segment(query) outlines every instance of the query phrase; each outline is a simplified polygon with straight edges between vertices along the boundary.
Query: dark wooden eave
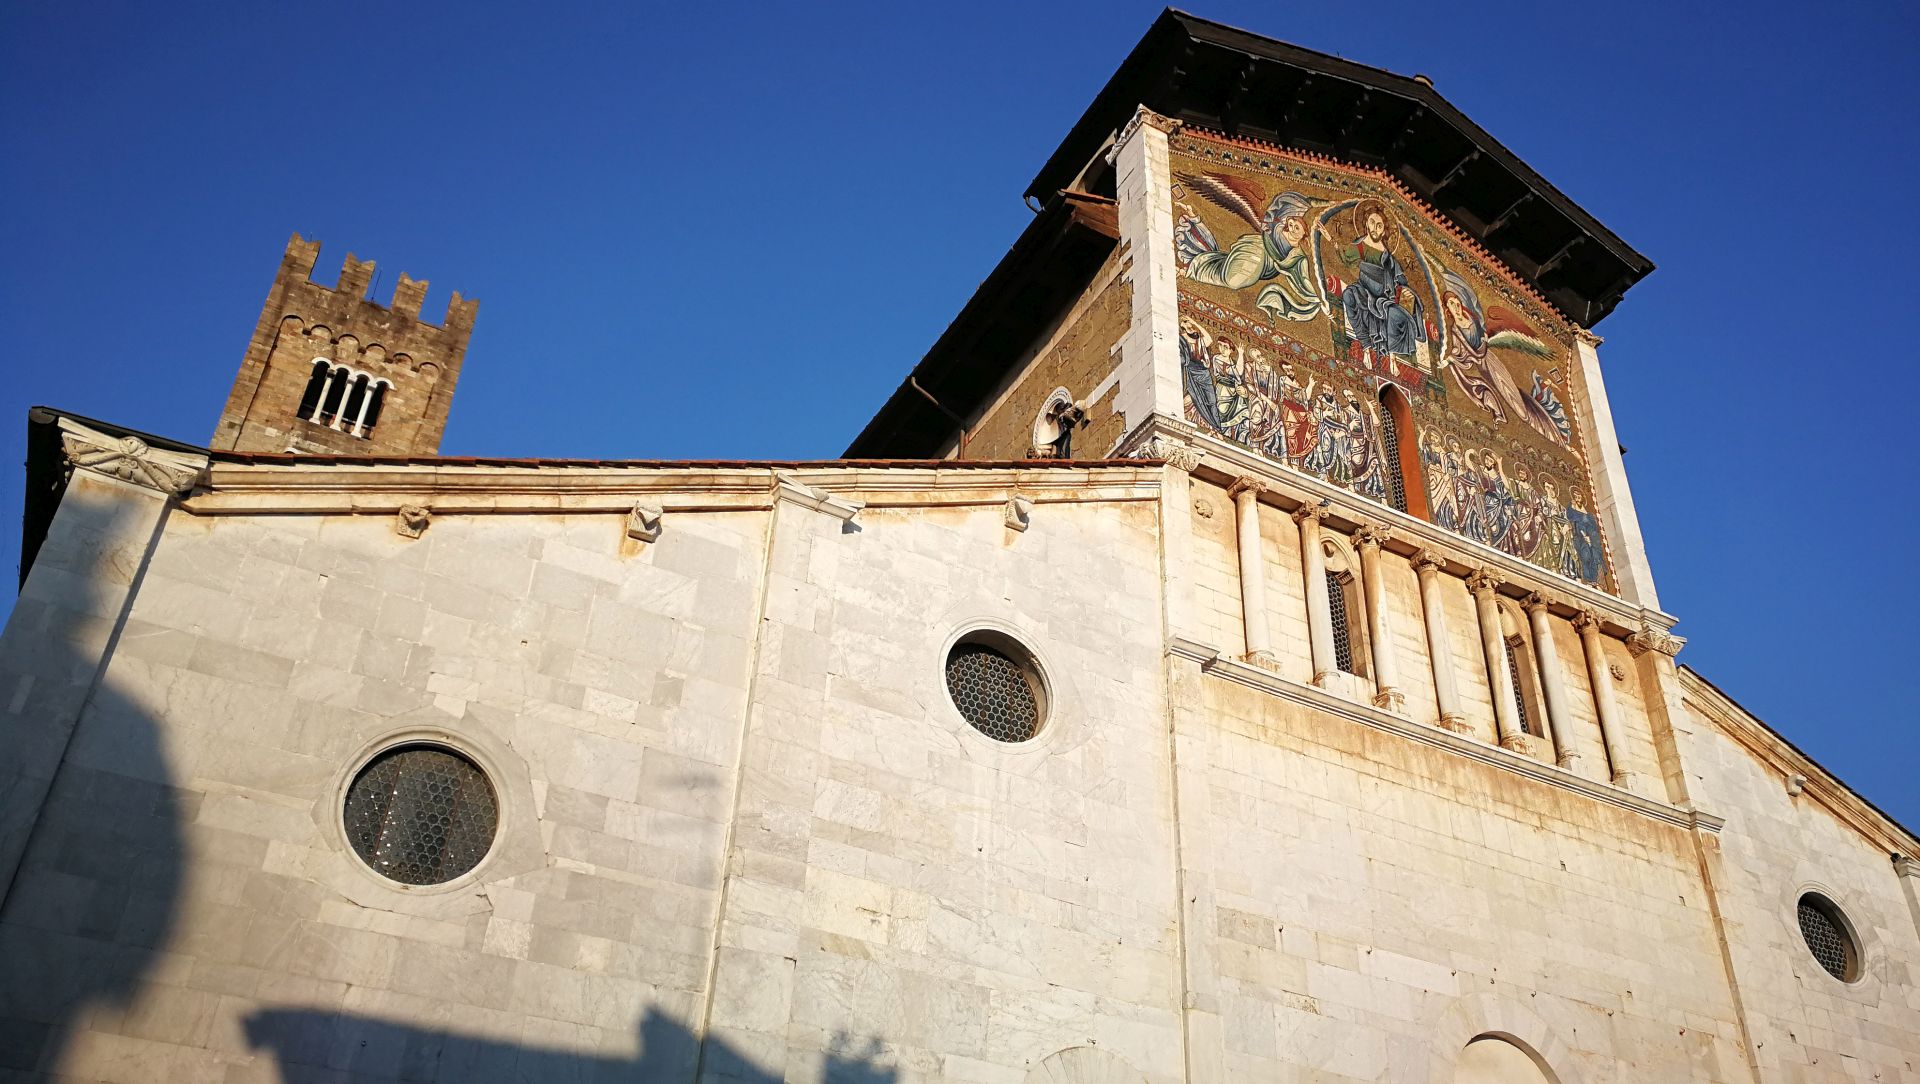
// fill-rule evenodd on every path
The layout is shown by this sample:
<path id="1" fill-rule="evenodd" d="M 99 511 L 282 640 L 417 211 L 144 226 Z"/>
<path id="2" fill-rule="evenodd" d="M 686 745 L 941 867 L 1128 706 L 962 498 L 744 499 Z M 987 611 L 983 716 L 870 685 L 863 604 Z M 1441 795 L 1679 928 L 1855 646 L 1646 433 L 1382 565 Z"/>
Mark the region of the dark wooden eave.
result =
<path id="1" fill-rule="evenodd" d="M 1105 191 L 1112 183 L 1101 152 L 1140 105 L 1198 126 L 1381 168 L 1467 231 L 1571 319 L 1589 328 L 1610 313 L 1628 288 L 1652 271 L 1652 264 L 1440 96 L 1428 82 L 1322 54 L 1169 9 L 1160 16 L 1098 95 L 1027 189 L 1030 198 L 1043 199 L 1065 187 Z"/>
<path id="2" fill-rule="evenodd" d="M 848 458 L 916 458 L 936 456 L 957 436 L 959 427 L 946 412 L 971 420 L 1048 328 L 1070 307 L 1118 244 L 1117 207 L 1112 199 L 1079 192 L 1055 192 L 932 347 L 843 453 Z"/>

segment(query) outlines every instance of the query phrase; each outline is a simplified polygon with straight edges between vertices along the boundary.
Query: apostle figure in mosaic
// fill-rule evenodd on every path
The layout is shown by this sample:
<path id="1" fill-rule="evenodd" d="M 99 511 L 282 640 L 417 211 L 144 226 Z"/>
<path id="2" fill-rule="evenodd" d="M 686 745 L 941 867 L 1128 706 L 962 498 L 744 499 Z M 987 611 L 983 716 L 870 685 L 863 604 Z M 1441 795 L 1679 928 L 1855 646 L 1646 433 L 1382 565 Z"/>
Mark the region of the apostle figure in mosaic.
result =
<path id="1" fill-rule="evenodd" d="M 1282 192 L 1268 200 L 1258 186 L 1244 178 L 1211 173 L 1178 177 L 1184 187 L 1246 222 L 1253 232 L 1240 236 L 1223 250 L 1191 204 L 1179 203 L 1180 215 L 1175 224 L 1176 257 L 1184 276 L 1193 281 L 1239 291 L 1264 283 L 1253 304 L 1273 322 L 1309 320 L 1323 309 L 1308 248 L 1310 200 L 1296 191 Z M 1265 212 L 1255 210 L 1265 203 Z"/>
<path id="2" fill-rule="evenodd" d="M 1364 412 L 1358 399 L 1350 390 L 1347 394 L 1345 415 L 1351 435 L 1348 453 L 1351 465 L 1352 487 L 1356 493 L 1384 502 L 1387 492 L 1384 457 L 1379 439 L 1379 421 L 1376 405 L 1369 401 Z"/>
<path id="3" fill-rule="evenodd" d="M 1480 476 L 1477 487 L 1481 490 L 1484 519 L 1484 541 L 1498 549 L 1509 550 L 1514 514 L 1513 500 L 1503 463 L 1498 455 L 1489 448 L 1480 451 Z"/>
<path id="4" fill-rule="evenodd" d="M 1532 559 L 1547 529 L 1539 496 L 1532 483 L 1530 473 L 1525 465 L 1516 466 L 1509 490 L 1512 511 L 1504 551 L 1524 559 Z"/>
<path id="5" fill-rule="evenodd" d="M 1442 303 L 1445 310 L 1445 343 L 1442 360 L 1469 399 L 1503 423 L 1513 413 L 1543 437 L 1563 447 L 1570 445 L 1571 434 L 1565 411 L 1556 395 L 1535 370 L 1531 392 L 1523 391 L 1502 360 L 1502 352 L 1542 361 L 1555 357 L 1552 348 L 1534 335 L 1519 316 L 1501 307 L 1484 309 L 1478 296 L 1460 275 L 1444 269 Z"/>
<path id="6" fill-rule="evenodd" d="M 1350 448 L 1352 437 L 1352 430 L 1333 390 L 1323 390 L 1313 402 L 1312 415 L 1315 431 L 1314 446 L 1303 458 L 1301 465 L 1303 469 L 1334 484 L 1344 486 L 1351 480 Z"/>
<path id="7" fill-rule="evenodd" d="M 1587 583 L 1599 585 L 1604 565 L 1604 545 L 1597 518 L 1583 506 L 1579 487 L 1573 487 L 1570 492 L 1566 517 L 1571 527 L 1573 547 L 1578 561 L 1578 578 Z"/>
<path id="8" fill-rule="evenodd" d="M 1462 451 L 1461 441 L 1457 437 L 1449 439 L 1449 461 L 1458 512 L 1458 532 L 1465 536 L 1483 542 L 1488 540 L 1486 529 L 1486 494 L 1480 483 L 1481 472 L 1477 451 Z"/>
<path id="9" fill-rule="evenodd" d="M 1378 359 L 1389 355 L 1411 358 L 1428 339 L 1424 308 L 1410 281 L 1401 256 L 1396 254 L 1390 234 L 1391 220 L 1383 204 L 1375 199 L 1361 200 L 1352 210 L 1352 220 L 1358 227 L 1357 235 L 1335 249 L 1341 275 L 1337 286 L 1347 334 L 1365 352 Z"/>
<path id="10" fill-rule="evenodd" d="M 1209 334 L 1194 321 L 1182 318 L 1180 325 L 1179 349 L 1188 420 L 1218 432 L 1220 428 L 1220 417 L 1212 371 L 1208 364 L 1207 347 L 1210 341 Z"/>
<path id="11" fill-rule="evenodd" d="M 1281 429 L 1285 442 L 1285 454 L 1288 461 L 1297 468 L 1315 444 L 1316 429 L 1310 406 L 1318 377 L 1309 376 L 1304 385 L 1300 383 L 1292 363 L 1283 361 L 1280 368 L 1278 399 L 1280 408 Z"/>
<path id="12" fill-rule="evenodd" d="M 1557 485 L 1551 478 L 1543 477 L 1540 484 L 1541 492 L 1540 502 L 1544 531 L 1536 557 L 1541 564 L 1572 579 L 1582 579 L 1582 571 L 1574 544 L 1572 525 L 1558 497 Z"/>
<path id="13" fill-rule="evenodd" d="M 1459 508 L 1456 495 L 1454 478 L 1459 469 L 1459 463 L 1451 461 L 1450 455 L 1443 447 L 1438 434 L 1432 430 L 1422 430 L 1420 438 L 1419 449 L 1420 459 L 1428 488 L 1429 513 L 1433 522 L 1444 529 L 1459 531 Z"/>

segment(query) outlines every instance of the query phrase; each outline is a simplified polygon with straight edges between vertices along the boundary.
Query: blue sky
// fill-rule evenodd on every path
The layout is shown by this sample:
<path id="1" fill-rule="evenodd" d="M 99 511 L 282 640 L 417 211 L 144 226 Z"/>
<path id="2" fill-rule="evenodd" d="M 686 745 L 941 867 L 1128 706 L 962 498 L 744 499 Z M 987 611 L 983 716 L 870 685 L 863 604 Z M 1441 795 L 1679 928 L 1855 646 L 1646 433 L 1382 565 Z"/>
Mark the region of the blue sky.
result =
<path id="1" fill-rule="evenodd" d="M 451 288 L 481 299 L 480 318 L 444 447 L 448 453 L 600 457 L 807 457 L 836 455 L 944 326 L 1029 219 L 1019 193 L 1159 9 L 1151 4 L 1021 5 L 167 5 L 71 1 L 0 9 L 0 318 L 5 326 L 0 462 L 22 462 L 26 407 L 41 402 L 198 443 L 208 438 L 290 231 L 324 239 L 318 277 L 330 282 L 347 251 L 433 282 L 425 313 L 438 315 Z M 1920 108 L 1920 15 L 1912 4 L 1832 5 L 1817 14 L 1775 5 L 1278 5 L 1222 0 L 1195 13 L 1384 68 L 1429 74 L 1448 98 L 1660 266 L 1603 324 L 1602 358 L 1662 601 L 1693 642 L 1680 656 L 1890 813 L 1920 828 L 1920 735 L 1912 691 L 1920 601 L 1910 546 L 1919 459 L 1905 400 L 1915 381 L 1920 233 L 1905 206 L 1920 166 L 1910 119 Z M 0 548 L 15 559 L 22 478 L 0 470 Z"/>

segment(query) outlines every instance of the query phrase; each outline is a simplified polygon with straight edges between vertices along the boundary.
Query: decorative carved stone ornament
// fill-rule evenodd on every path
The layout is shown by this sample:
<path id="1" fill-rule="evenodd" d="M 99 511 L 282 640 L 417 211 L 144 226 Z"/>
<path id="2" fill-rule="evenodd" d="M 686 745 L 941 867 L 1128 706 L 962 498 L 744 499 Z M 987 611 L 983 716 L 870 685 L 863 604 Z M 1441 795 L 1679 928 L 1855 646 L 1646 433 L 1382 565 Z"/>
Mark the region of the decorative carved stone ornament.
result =
<path id="1" fill-rule="evenodd" d="M 1470 590 L 1476 595 L 1496 592 L 1503 582 L 1499 575 L 1492 569 L 1483 567 L 1474 571 L 1467 579 L 1467 584 Z"/>
<path id="2" fill-rule="evenodd" d="M 1602 620 L 1597 612 L 1590 608 L 1582 608 L 1575 613 L 1572 622 L 1576 630 L 1583 632 L 1592 629 L 1597 631 L 1601 626 Z"/>
<path id="3" fill-rule="evenodd" d="M 1358 528 L 1353 535 L 1353 543 L 1360 548 L 1378 548 L 1392 538 L 1392 530 L 1387 526 L 1367 524 Z"/>
<path id="4" fill-rule="evenodd" d="M 1615 681 L 1624 681 L 1627 676 L 1626 668 L 1618 662 L 1609 662 L 1609 672 Z"/>
<path id="5" fill-rule="evenodd" d="M 1327 508 L 1319 504 L 1303 504 L 1294 510 L 1290 515 L 1295 522 L 1303 525 L 1309 519 L 1319 522 L 1328 518 L 1329 512 Z"/>
<path id="6" fill-rule="evenodd" d="M 1149 127 L 1169 135 L 1179 130 L 1185 122 L 1156 113 L 1142 106 L 1137 109 L 1134 115 L 1116 135 L 1105 156 L 1106 162 L 1111 166 L 1117 159 L 1120 149 L 1126 145 L 1142 126 Z"/>
<path id="7" fill-rule="evenodd" d="M 429 508 L 417 505 L 405 505 L 400 508 L 396 516 L 395 527 L 396 533 L 407 538 L 420 538 L 430 524 L 431 512 Z"/>
<path id="8" fill-rule="evenodd" d="M 1652 651 L 1671 657 L 1675 657 L 1686 643 L 1685 639 L 1647 624 L 1629 637 L 1627 642 L 1630 653 L 1636 658 Z"/>
<path id="9" fill-rule="evenodd" d="M 1228 490 L 1229 496 L 1237 500 L 1243 494 L 1250 494 L 1252 500 L 1256 501 L 1264 494 L 1268 492 L 1268 488 L 1259 480 L 1248 477 L 1240 477 L 1231 484 Z"/>
<path id="10" fill-rule="evenodd" d="M 1031 499 L 1014 493 L 1009 498 L 1005 506 L 1004 522 L 1007 527 L 1022 533 L 1028 529 L 1034 504 Z"/>
<path id="11" fill-rule="evenodd" d="M 628 538 L 645 543 L 652 543 L 658 539 L 662 530 L 663 509 L 637 502 L 628 514 L 625 532 Z"/>
<path id="12" fill-rule="evenodd" d="M 847 500 L 824 490 L 809 486 L 786 474 L 775 474 L 774 494 L 775 500 L 786 500 L 832 516 L 844 522 L 852 520 L 864 506 L 864 502 Z"/>
<path id="13" fill-rule="evenodd" d="M 1211 519 L 1217 514 L 1213 503 L 1204 497 L 1196 497 L 1193 502 L 1193 512 L 1202 519 Z"/>
<path id="14" fill-rule="evenodd" d="M 1431 550 L 1423 549 L 1412 555 L 1411 562 L 1412 566 L 1417 573 L 1424 574 L 1430 571 L 1437 572 L 1444 567 L 1444 560 Z"/>
<path id="15" fill-rule="evenodd" d="M 155 448 L 140 438 L 130 435 L 115 436 L 84 426 L 62 417 L 59 421 L 65 458 L 75 467 L 171 495 L 184 495 L 198 483 L 207 465 L 206 457 Z"/>
<path id="16" fill-rule="evenodd" d="M 1522 601 L 1523 608 L 1529 612 L 1539 609 L 1544 609 L 1550 605 L 1550 600 L 1543 594 L 1539 592 L 1531 592 Z"/>
<path id="17" fill-rule="evenodd" d="M 1202 452 L 1182 442 L 1163 436 L 1155 436 L 1144 445 L 1141 453 L 1149 458 L 1159 459 L 1180 470 L 1190 473 L 1198 467 L 1202 459 Z"/>

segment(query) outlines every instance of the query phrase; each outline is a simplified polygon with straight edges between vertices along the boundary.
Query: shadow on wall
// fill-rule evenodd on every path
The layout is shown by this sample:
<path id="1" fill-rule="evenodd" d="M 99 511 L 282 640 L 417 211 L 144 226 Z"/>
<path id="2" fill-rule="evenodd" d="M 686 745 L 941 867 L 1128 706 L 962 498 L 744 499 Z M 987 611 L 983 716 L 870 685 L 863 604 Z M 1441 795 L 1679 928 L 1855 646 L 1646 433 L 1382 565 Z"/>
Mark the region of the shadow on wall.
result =
<path id="1" fill-rule="evenodd" d="M 627 1058 L 466 1035 L 324 1008 L 272 1004 L 275 957 L 304 920 L 282 912 L 287 880 L 264 870 L 269 840 L 203 814 L 201 792 L 180 786 L 168 751 L 192 749 L 203 718 L 161 720 L 141 706 L 139 688 L 172 690 L 166 675 L 188 671 L 192 635 L 127 620 L 119 586 L 137 595 L 145 569 L 139 554 L 154 527 L 141 498 L 117 497 L 63 507 L 0 639 L 0 840 L 27 840 L 11 882 L 0 876 L 0 1081 L 229 1079 L 339 1082 L 353 1080 L 690 1082 L 698 1063 L 702 1081 L 770 1084 L 783 1078 L 718 1038 L 707 1043 L 660 1011 L 637 1004 L 639 1051 Z M 875 1060 L 878 1043 L 862 1051 L 826 1055 L 817 1078 L 835 1084 L 892 1084 L 899 1073 Z M 536 1019 L 528 1025 L 564 1045 L 571 1029 L 564 1023 Z M 241 714 L 238 699 L 222 703 L 230 716 Z M 294 984 L 326 985 L 292 975 Z"/>
<path id="2" fill-rule="evenodd" d="M 123 633 L 122 592 L 130 581 L 136 591 L 145 567 L 121 542 L 145 543 L 153 523 L 136 499 L 82 502 L 55 524 L 0 638 L 0 803 L 9 842 L 27 831 L 26 846 L 0 906 L 0 1068 L 32 1074 L 54 1070 L 79 1030 L 142 1036 L 168 1030 L 169 998 L 146 984 L 173 940 L 185 874 L 185 827 L 197 818 L 198 795 L 177 787 L 155 721 L 136 703 L 95 677 L 101 660 L 117 649 Z M 249 846 L 264 857 L 266 840 L 217 832 L 198 841 L 204 846 Z"/>
<path id="3" fill-rule="evenodd" d="M 650 1008 L 639 1022 L 639 1051 L 636 1058 L 618 1058 L 547 1049 L 389 1023 L 351 1014 L 282 1010 L 261 1011 L 245 1020 L 246 1035 L 254 1046 L 273 1052 L 287 1081 L 315 1079 L 361 1079 L 463 1082 L 568 1082 L 572 1084 L 645 1084 L 692 1081 L 699 1039 L 681 1024 Z M 703 1084 L 776 1084 L 785 1078 L 779 1070 L 764 1070 L 724 1042 L 710 1040 L 700 1078 Z M 895 1069 L 873 1062 L 871 1052 L 827 1055 L 817 1078 L 829 1084 L 892 1084 L 899 1078 Z"/>

